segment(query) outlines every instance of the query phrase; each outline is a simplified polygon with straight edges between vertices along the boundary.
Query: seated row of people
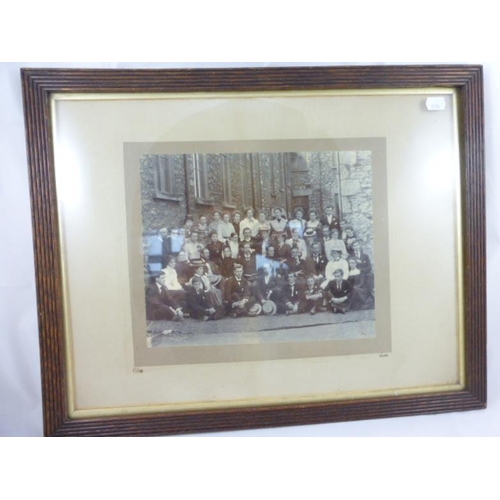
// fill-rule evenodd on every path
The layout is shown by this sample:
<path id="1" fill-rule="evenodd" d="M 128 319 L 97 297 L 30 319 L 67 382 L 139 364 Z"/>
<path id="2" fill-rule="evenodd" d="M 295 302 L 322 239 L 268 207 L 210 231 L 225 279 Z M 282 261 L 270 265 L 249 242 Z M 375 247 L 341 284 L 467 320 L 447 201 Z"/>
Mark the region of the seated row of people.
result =
<path id="1" fill-rule="evenodd" d="M 184 285 L 190 280 L 197 262 L 201 261 L 206 268 L 207 276 L 220 276 L 227 279 L 233 275 L 234 264 L 241 264 L 244 269 L 244 274 L 247 279 L 253 279 L 267 265 L 271 270 L 271 274 L 282 277 L 289 272 L 293 272 L 300 276 L 312 275 L 318 280 L 323 279 L 332 280 L 335 269 L 339 268 L 343 270 L 346 277 L 352 269 L 357 269 L 365 275 L 372 274 L 372 266 L 369 256 L 364 253 L 359 241 L 353 241 L 348 257 L 344 259 L 344 253 L 331 247 L 326 255 L 320 242 L 316 241 L 304 251 L 299 245 L 292 245 L 276 243 L 270 243 L 265 249 L 264 254 L 256 252 L 251 241 L 243 241 L 235 253 L 229 245 L 215 248 L 209 246 L 198 249 L 196 255 L 183 251 L 176 256 L 171 256 L 167 259 L 165 271 L 169 282 L 168 288 L 175 289 L 170 281 L 175 272 L 175 278 L 179 283 L 177 287 Z"/>
<path id="2" fill-rule="evenodd" d="M 197 319 L 218 319 L 226 315 L 234 317 L 260 314 L 262 306 L 271 304 L 271 314 L 295 314 L 307 312 L 313 314 L 328 307 L 334 312 L 344 313 L 348 310 L 370 309 L 374 307 L 373 275 L 368 257 L 361 253 L 357 256 L 351 255 L 346 262 L 338 251 L 332 251 L 333 260 L 328 262 L 318 253 L 316 262 L 314 255 L 304 260 L 300 258 L 300 249 L 292 247 L 290 258 L 281 262 L 273 258 L 274 247 L 269 246 L 267 256 L 258 263 L 247 242 L 240 258 L 236 260 L 232 258 L 228 246 L 224 250 L 225 257 L 220 267 L 210 260 L 210 252 L 206 247 L 202 252 L 203 258 L 189 261 L 180 255 L 169 259 L 167 266 L 148 288 L 146 295 L 148 320 L 166 319 L 181 321 L 186 313 Z"/>

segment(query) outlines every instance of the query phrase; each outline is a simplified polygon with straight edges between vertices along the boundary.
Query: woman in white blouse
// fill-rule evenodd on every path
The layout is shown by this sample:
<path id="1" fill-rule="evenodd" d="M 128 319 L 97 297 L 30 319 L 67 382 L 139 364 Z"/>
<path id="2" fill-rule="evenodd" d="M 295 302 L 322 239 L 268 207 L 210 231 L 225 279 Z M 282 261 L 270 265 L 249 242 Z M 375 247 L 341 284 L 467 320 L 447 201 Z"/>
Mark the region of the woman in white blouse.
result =
<path id="1" fill-rule="evenodd" d="M 322 289 L 326 289 L 330 281 L 334 280 L 334 272 L 340 268 L 343 272 L 343 276 L 347 278 L 349 275 L 349 265 L 347 261 L 343 258 L 340 252 L 332 249 L 330 255 L 326 255 L 331 259 L 328 263 L 325 269 L 325 281 L 320 285 Z"/>
<path id="2" fill-rule="evenodd" d="M 162 279 L 162 285 L 169 291 L 173 298 L 177 301 L 185 301 L 185 291 L 178 279 L 178 275 L 176 269 L 177 260 L 175 256 L 173 256 L 168 259 L 166 268 L 163 269 L 161 273 Z"/>
<path id="3" fill-rule="evenodd" d="M 340 252 L 344 260 L 348 257 L 348 254 L 346 246 L 343 240 L 339 239 L 339 231 L 335 228 L 330 231 L 330 239 L 325 242 L 325 254 L 330 262 L 333 260 L 332 253 L 333 250 Z M 344 276 L 347 276 L 347 273 L 344 273 Z"/>

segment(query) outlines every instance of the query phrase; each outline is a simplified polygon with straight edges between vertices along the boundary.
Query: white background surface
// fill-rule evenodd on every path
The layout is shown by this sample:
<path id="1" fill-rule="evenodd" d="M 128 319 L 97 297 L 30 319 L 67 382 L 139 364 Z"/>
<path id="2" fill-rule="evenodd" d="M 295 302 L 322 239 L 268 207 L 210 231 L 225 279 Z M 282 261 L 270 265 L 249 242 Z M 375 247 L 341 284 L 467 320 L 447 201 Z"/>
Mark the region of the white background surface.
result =
<path id="1" fill-rule="evenodd" d="M 40 436 L 42 432 L 42 417 L 39 366 L 38 335 L 37 328 L 28 180 L 24 136 L 24 128 L 19 71 L 20 66 L 50 66 L 46 64 L 23 63 L 0 65 L 1 84 L 0 93 L 2 111 L 0 135 L 1 174 L 0 211 L 2 238 L 0 249 L 0 376 L 0 436 Z M 491 306 L 498 293 L 498 284 L 490 279 L 489 290 L 489 408 L 485 411 L 333 424 L 326 424 L 313 426 L 219 433 L 220 435 L 249 436 L 492 436 L 500 435 L 500 381 L 497 363 L 500 347 L 494 325 L 498 309 Z M 489 271 L 499 268 L 498 219 L 494 214 L 498 198 L 493 195 L 499 187 L 498 173 L 493 167 L 499 146 L 490 139 L 498 135 L 493 128 L 498 122 L 498 98 L 492 89 L 500 84 L 500 65 L 496 63 L 484 63 L 485 80 L 488 199 L 489 225 Z M 93 64 L 92 67 L 110 67 L 110 64 Z M 138 67 L 148 66 L 142 62 Z M 116 67 L 131 66 L 117 64 Z"/>

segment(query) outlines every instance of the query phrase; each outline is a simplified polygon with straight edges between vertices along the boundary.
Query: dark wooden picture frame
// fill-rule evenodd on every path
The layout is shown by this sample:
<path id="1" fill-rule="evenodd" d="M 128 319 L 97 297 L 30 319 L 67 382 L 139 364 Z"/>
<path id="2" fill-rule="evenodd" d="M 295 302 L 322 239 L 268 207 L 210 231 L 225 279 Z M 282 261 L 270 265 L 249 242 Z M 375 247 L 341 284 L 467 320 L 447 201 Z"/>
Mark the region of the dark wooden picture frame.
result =
<path id="1" fill-rule="evenodd" d="M 312 424 L 480 409 L 486 407 L 486 272 L 485 239 L 483 93 L 482 67 L 462 65 L 433 66 L 309 67 L 197 70 L 100 70 L 22 69 L 22 79 L 31 191 L 42 373 L 42 385 L 45 435 L 55 436 L 126 435 L 159 435 Z M 458 92 L 461 163 L 462 231 L 464 314 L 465 389 L 459 391 L 309 403 L 120 416 L 71 419 L 68 415 L 68 373 L 64 334 L 63 279 L 52 137 L 51 96 L 56 93 L 139 93 L 277 91 L 359 89 L 454 88 Z"/>

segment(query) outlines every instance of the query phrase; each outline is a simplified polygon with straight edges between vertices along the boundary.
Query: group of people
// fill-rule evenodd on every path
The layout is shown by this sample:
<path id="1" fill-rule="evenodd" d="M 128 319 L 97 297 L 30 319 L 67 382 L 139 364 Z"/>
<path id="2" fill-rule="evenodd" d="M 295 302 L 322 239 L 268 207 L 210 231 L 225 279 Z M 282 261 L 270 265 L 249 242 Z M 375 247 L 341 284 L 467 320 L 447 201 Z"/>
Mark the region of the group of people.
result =
<path id="1" fill-rule="evenodd" d="M 295 208 L 293 219 L 288 219 L 282 209 L 274 208 L 271 220 L 263 210 L 255 218 L 253 209 L 246 210 L 244 216 L 238 211 L 233 213 L 214 211 L 211 217 L 200 216 L 196 225 L 192 217 L 188 217 L 183 228 L 173 228 L 169 231 L 161 230 L 163 238 L 163 268 L 159 275 L 151 276 L 146 293 L 146 312 L 148 320 L 165 320 L 182 321 L 186 316 L 205 321 L 229 317 L 283 314 L 288 315 L 327 311 L 344 314 L 351 310 L 374 309 L 374 276 L 371 262 L 353 228 L 346 220 L 339 220 L 334 216 L 334 206 L 326 206 L 324 215 L 310 209 L 307 219 L 302 208 Z"/>

